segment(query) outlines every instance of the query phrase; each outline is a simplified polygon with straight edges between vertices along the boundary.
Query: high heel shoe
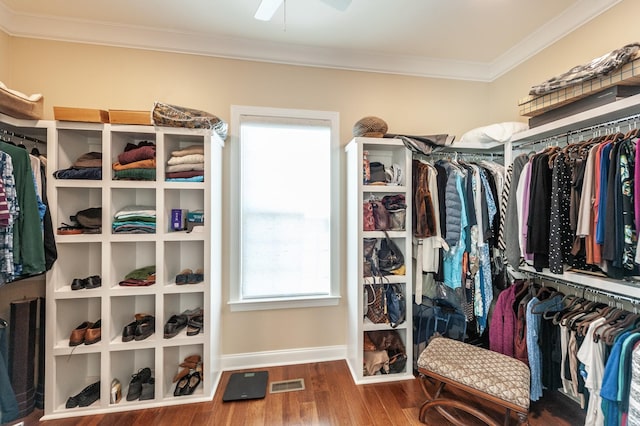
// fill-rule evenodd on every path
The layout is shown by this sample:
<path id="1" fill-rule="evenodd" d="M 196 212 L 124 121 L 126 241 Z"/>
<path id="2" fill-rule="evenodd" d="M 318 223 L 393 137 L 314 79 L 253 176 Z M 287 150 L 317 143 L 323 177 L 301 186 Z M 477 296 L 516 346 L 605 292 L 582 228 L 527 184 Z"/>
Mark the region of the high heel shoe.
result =
<path id="1" fill-rule="evenodd" d="M 111 389 L 110 402 L 111 404 L 115 404 L 119 403 L 122 397 L 122 387 L 120 381 L 116 378 L 114 378 L 111 383 Z"/>

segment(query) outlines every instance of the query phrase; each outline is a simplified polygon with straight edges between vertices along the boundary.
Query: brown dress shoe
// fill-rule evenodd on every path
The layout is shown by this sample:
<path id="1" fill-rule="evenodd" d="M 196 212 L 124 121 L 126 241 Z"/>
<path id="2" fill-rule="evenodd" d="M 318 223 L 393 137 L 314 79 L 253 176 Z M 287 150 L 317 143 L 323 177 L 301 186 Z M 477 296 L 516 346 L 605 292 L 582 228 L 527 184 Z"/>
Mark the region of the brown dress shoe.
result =
<path id="1" fill-rule="evenodd" d="M 85 345 L 95 344 L 101 340 L 101 322 L 100 318 L 97 322 L 87 329 L 84 337 L 84 341 Z"/>
<path id="2" fill-rule="evenodd" d="M 85 321 L 73 330 L 71 333 L 69 341 L 69 346 L 76 346 L 84 343 L 85 336 L 87 329 L 91 327 L 94 324 L 88 321 Z"/>

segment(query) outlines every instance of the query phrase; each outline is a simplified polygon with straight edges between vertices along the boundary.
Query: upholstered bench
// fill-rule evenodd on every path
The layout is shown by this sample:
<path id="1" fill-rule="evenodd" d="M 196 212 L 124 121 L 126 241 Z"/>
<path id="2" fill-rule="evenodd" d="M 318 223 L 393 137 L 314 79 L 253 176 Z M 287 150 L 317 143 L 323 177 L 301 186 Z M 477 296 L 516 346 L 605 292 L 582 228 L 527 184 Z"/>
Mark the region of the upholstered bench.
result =
<path id="1" fill-rule="evenodd" d="M 420 382 L 427 398 L 420 408 L 419 418 L 422 423 L 427 411 L 434 408 L 449 421 L 457 425 L 466 425 L 463 421 L 455 417 L 449 409 L 458 409 L 470 414 L 489 425 L 499 426 L 499 423 L 486 413 L 462 401 L 440 396 L 444 386 L 448 384 L 480 398 L 506 408 L 504 426 L 509 424 L 512 409 L 518 414 L 519 425 L 528 425 L 528 418 L 530 391 L 530 369 L 525 363 L 502 354 L 444 337 L 435 337 L 421 353 L 417 363 L 421 378 Z M 436 392 L 432 397 L 427 388 L 427 380 L 435 380 L 438 384 Z"/>

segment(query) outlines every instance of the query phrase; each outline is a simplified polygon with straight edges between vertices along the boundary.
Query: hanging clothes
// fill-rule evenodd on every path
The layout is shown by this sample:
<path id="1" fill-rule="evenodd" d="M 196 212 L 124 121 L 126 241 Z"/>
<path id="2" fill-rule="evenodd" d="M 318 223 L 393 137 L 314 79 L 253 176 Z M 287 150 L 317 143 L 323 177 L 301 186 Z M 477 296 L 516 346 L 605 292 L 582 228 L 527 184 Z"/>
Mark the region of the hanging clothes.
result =
<path id="1" fill-rule="evenodd" d="M 34 182 L 34 178 L 28 153 L 24 149 L 0 141 L 0 150 L 8 154 L 12 159 L 18 205 L 20 206 L 16 225 L 13 230 L 13 253 L 16 275 L 30 275 L 41 274 L 46 270 L 45 266 L 42 231 L 40 215 Z"/>

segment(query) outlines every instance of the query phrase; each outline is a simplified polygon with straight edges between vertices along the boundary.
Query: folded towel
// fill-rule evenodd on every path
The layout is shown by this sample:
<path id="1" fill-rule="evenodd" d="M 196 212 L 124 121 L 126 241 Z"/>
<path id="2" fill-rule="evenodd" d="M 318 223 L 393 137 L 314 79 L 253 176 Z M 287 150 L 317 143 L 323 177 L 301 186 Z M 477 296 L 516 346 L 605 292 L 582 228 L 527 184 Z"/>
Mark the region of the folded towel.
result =
<path id="1" fill-rule="evenodd" d="M 167 166 L 166 171 L 170 173 L 175 172 L 185 171 L 196 170 L 204 170 L 204 163 L 189 163 L 187 164 L 183 164 L 171 165 Z"/>
<path id="2" fill-rule="evenodd" d="M 156 146 L 150 146 L 146 145 L 141 147 L 126 151 L 118 155 L 118 162 L 121 164 L 126 164 L 142 160 L 155 158 L 156 154 Z"/>
<path id="3" fill-rule="evenodd" d="M 191 171 L 171 172 L 165 174 L 167 175 L 165 175 L 167 179 L 174 178 L 189 178 L 197 176 L 204 176 L 204 171 L 202 170 L 189 170 Z"/>
<path id="4" fill-rule="evenodd" d="M 95 167 L 98 168 L 102 167 L 102 153 L 98 152 L 89 152 L 82 155 L 76 159 L 72 166 L 74 168 L 91 168 Z"/>
<path id="5" fill-rule="evenodd" d="M 112 168 L 117 171 L 132 169 L 136 168 L 143 169 L 156 169 L 156 158 L 141 160 L 125 164 L 122 164 L 118 162 L 113 163 Z"/>
<path id="6" fill-rule="evenodd" d="M 192 154 L 204 154 L 204 146 L 202 145 L 191 145 L 180 150 L 174 151 L 171 154 L 172 156 L 177 157 L 184 156 Z"/>
<path id="7" fill-rule="evenodd" d="M 172 165 L 192 163 L 204 163 L 205 159 L 204 160 L 204 155 L 200 154 L 191 154 L 183 156 L 174 156 L 170 158 L 167 162 L 168 165 Z"/>
<path id="8" fill-rule="evenodd" d="M 114 171 L 114 179 L 119 180 L 131 180 L 152 181 L 156 180 L 156 169 L 147 169 L 135 168 L 131 169 Z"/>

